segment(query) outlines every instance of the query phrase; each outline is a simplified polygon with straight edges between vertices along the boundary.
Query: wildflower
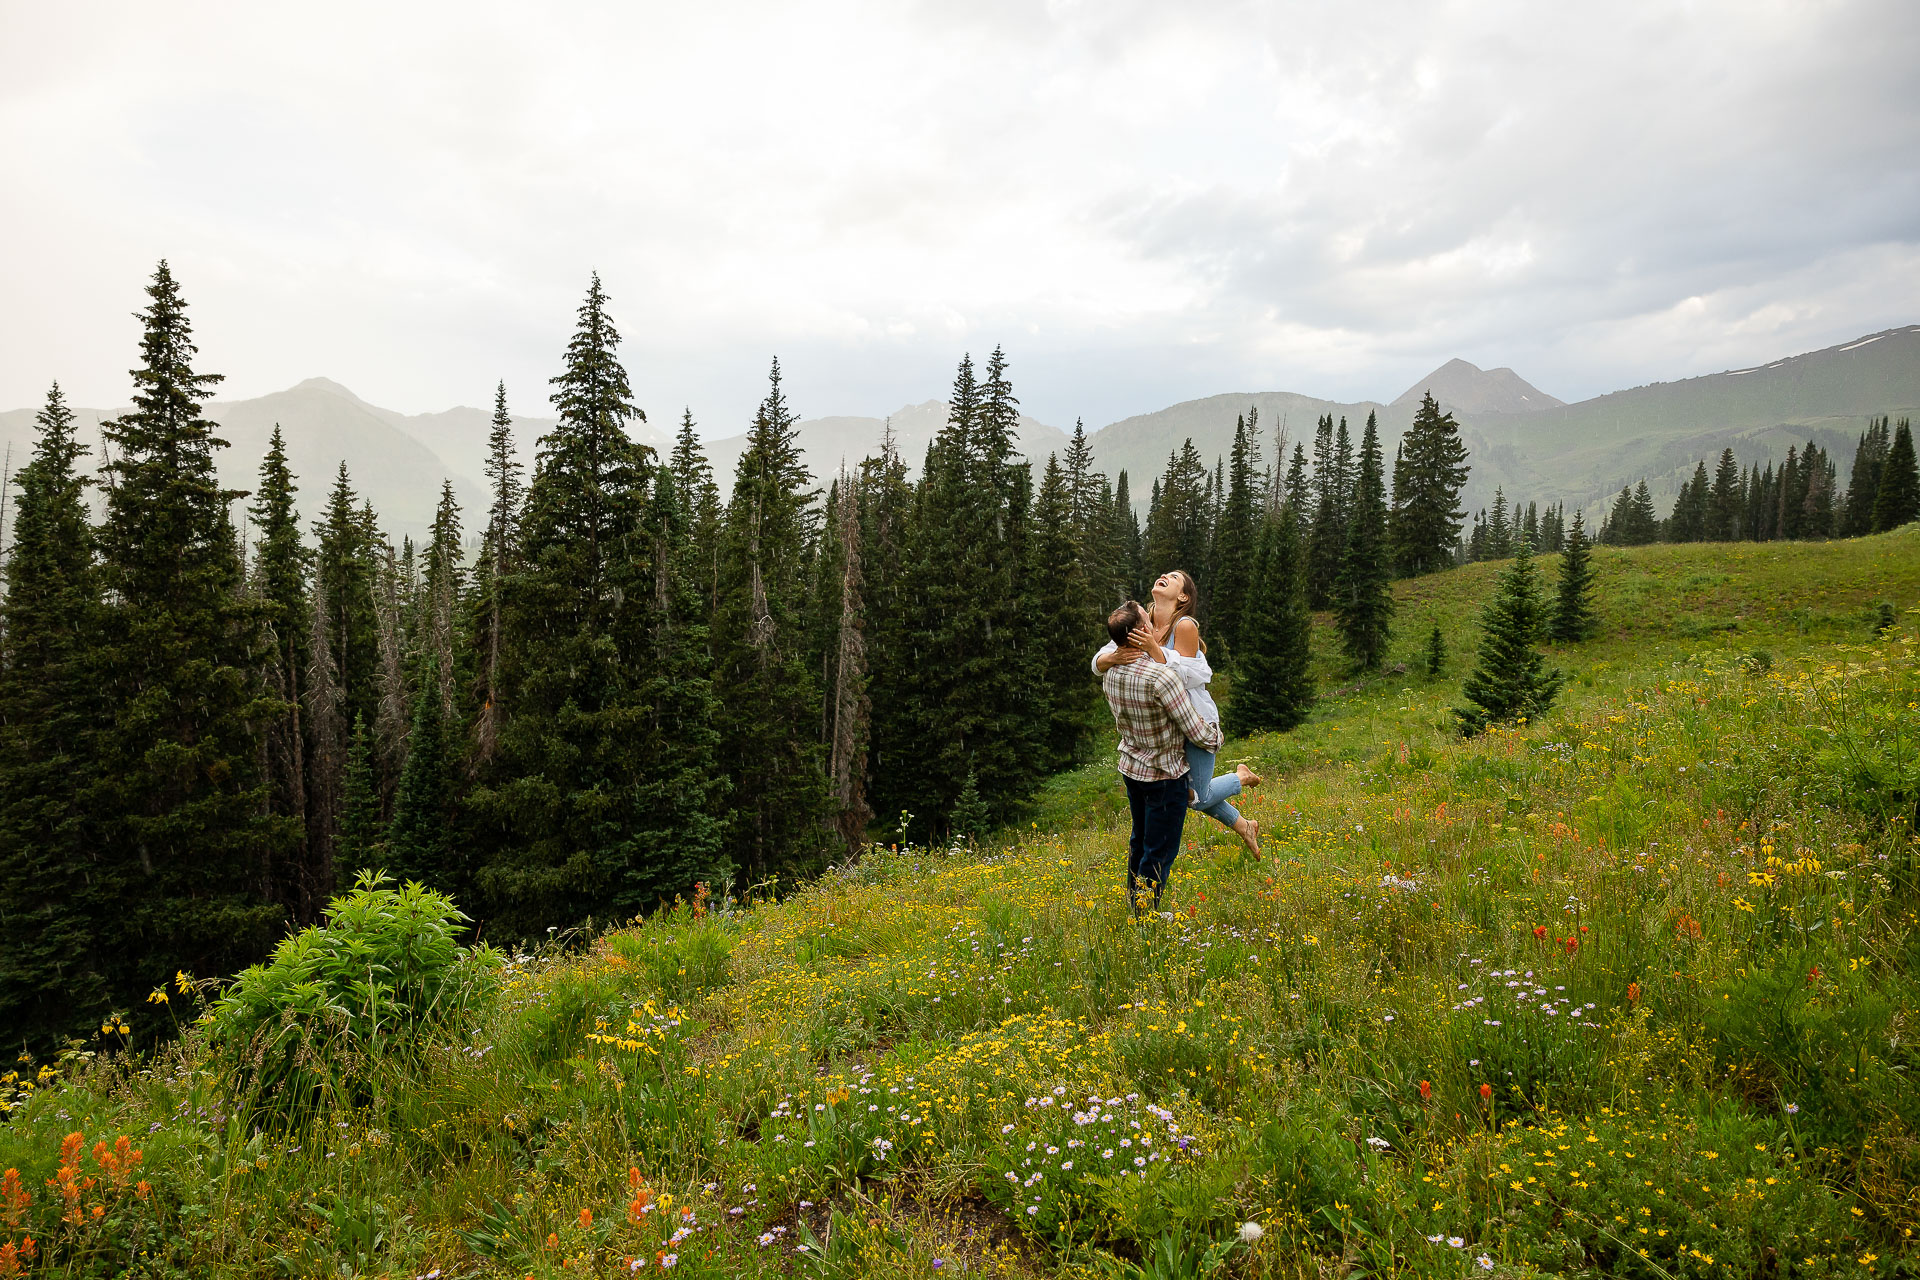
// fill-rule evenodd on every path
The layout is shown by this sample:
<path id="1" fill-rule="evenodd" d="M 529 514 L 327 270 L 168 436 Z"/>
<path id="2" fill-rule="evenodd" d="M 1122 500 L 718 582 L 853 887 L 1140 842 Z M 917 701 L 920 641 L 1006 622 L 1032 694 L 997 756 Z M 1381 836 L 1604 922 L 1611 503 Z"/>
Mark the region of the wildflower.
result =
<path id="1" fill-rule="evenodd" d="M 1484 1270 L 1490 1271 L 1494 1269 L 1494 1260 L 1488 1255 L 1484 1253 L 1475 1258 L 1476 1263 Z"/>
<path id="2" fill-rule="evenodd" d="M 1492 1091 L 1490 1084 L 1482 1083 L 1479 1087 L 1479 1094 L 1483 1101 L 1491 1099 Z"/>
<path id="3" fill-rule="evenodd" d="M 1638 1002 L 1641 997 L 1642 991 L 1640 985 L 1636 982 L 1629 982 L 1627 989 L 1627 998 L 1630 1004 Z"/>
<path id="4" fill-rule="evenodd" d="M 590 1229 L 594 1220 L 590 1208 L 583 1207 L 580 1211 L 578 1218 L 579 1224 L 582 1229 Z"/>
<path id="5" fill-rule="evenodd" d="M 1387 1140 L 1374 1136 L 1367 1139 L 1367 1144 L 1374 1147 L 1379 1150 L 1385 1150 L 1390 1149 L 1390 1144 Z"/>
<path id="6" fill-rule="evenodd" d="M 1432 1087 L 1429 1081 L 1423 1079 L 1419 1083 L 1419 1091 L 1422 1101 L 1427 1101 L 1431 1099 L 1432 1091 Z"/>
<path id="7" fill-rule="evenodd" d="M 1250 1221 L 1242 1224 L 1239 1230 L 1240 1239 L 1250 1245 L 1261 1239 L 1264 1233 L 1263 1228 L 1256 1222 Z"/>
<path id="8" fill-rule="evenodd" d="M 1784 1108 L 1785 1112 L 1790 1115 L 1798 1114 L 1801 1108 L 1795 1103 L 1787 1103 Z"/>
<path id="9" fill-rule="evenodd" d="M 1533 930 L 1533 935 L 1536 940 L 1544 940 L 1547 936 L 1548 932 L 1547 927 L 1543 926 L 1536 926 Z"/>

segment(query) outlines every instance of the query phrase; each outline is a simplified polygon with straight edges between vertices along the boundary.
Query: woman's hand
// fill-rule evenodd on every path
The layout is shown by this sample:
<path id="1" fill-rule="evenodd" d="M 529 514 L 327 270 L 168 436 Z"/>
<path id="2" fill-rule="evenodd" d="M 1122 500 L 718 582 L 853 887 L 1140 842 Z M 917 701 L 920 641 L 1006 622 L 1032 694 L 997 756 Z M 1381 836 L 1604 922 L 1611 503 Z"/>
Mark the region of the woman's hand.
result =
<path id="1" fill-rule="evenodd" d="M 1136 627 L 1129 631 L 1129 642 L 1135 648 L 1151 656 L 1155 661 L 1164 663 L 1166 659 L 1160 643 L 1150 628 L 1144 627 Z"/>

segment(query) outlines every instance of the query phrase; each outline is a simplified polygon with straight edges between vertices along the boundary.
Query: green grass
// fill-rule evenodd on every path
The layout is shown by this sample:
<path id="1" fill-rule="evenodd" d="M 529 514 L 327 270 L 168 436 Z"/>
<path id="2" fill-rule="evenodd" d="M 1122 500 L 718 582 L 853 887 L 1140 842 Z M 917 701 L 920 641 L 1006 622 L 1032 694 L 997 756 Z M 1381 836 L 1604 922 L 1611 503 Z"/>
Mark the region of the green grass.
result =
<path id="1" fill-rule="evenodd" d="M 1204 818 L 1190 823 L 1164 918 L 1136 926 L 1121 899 L 1126 814 L 1109 760 L 1049 781 L 1026 822 L 978 850 L 878 849 L 779 903 L 688 904 L 639 926 L 511 961 L 501 995 L 455 1036 L 362 1072 L 352 1098 L 292 1131 L 254 1127 L 194 1033 L 156 1060 L 72 1056 L 19 1096 L 0 1149 L 31 1202 L 12 1214 L 0 1182 L 0 1238 L 37 1240 L 37 1275 L 628 1275 L 633 1257 L 699 1275 L 1058 1275 L 1912 1275 L 1920 1200 L 1920 1100 L 1911 1035 L 1920 1004 L 1920 884 L 1912 829 L 1920 755 L 1920 526 L 1882 538 L 1806 547 L 1667 547 L 1599 552 L 1602 634 L 1555 656 L 1574 678 L 1543 722 L 1463 742 L 1450 714 L 1496 565 L 1400 584 L 1399 649 L 1408 659 L 1437 618 L 1454 658 L 1439 681 L 1404 672 L 1346 681 L 1320 636 L 1329 696 L 1299 731 L 1226 745 L 1269 778 L 1247 807 L 1268 829 L 1260 860 Z M 143 1156 L 118 1179 L 87 1152 L 123 1133 Z M 77 1216 L 49 1183 L 74 1132 Z M 1890 638 L 1870 628 L 1880 601 L 1908 611 Z M 190 994 L 127 1017 L 191 1016 Z"/>

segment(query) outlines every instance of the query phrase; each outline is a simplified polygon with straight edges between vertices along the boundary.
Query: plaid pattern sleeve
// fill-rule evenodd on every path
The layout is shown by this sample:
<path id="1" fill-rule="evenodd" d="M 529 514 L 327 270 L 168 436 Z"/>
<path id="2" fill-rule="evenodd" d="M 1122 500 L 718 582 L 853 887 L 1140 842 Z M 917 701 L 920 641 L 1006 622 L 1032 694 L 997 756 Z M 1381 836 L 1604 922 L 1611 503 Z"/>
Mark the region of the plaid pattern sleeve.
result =
<path id="1" fill-rule="evenodd" d="M 1165 664 L 1141 661 L 1113 667 L 1102 682 L 1120 736 L 1119 767 L 1123 774 L 1138 781 L 1162 781 L 1186 775 L 1185 744 L 1188 738 L 1214 749 L 1220 744 L 1220 729 L 1199 716 L 1178 676 Z"/>

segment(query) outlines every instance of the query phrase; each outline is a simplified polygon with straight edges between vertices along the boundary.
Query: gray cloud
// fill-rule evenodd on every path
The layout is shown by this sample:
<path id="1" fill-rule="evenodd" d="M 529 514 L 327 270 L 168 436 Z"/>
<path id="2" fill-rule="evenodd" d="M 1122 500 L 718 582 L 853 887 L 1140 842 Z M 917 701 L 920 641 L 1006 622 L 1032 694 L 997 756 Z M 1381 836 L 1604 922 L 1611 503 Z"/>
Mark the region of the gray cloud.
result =
<path id="1" fill-rule="evenodd" d="M 164 255 L 186 282 L 206 363 L 243 396 L 323 373 L 404 411 L 482 402 L 501 376 L 523 410 L 538 411 L 589 269 L 609 284 L 639 395 L 658 422 L 687 405 L 715 435 L 740 429 L 777 351 L 803 413 L 880 413 L 939 391 L 961 350 L 1007 345 L 1028 411 L 1051 423 L 1098 423 L 1213 391 L 1275 389 L 1386 399 L 1449 356 L 1510 366 L 1564 398 L 1765 359 L 1913 319 L 1920 288 L 1920 10 L 1899 0 L 1536 5 L 1516 0 L 1347 6 L 1133 2 L 492 6 L 347 1 L 318 11 L 232 4 L 36 6 L 2 0 L 0 154 L 13 198 L 0 205 L 0 405 L 30 404 L 58 376 L 83 404 L 123 400 L 142 281 Z"/>

